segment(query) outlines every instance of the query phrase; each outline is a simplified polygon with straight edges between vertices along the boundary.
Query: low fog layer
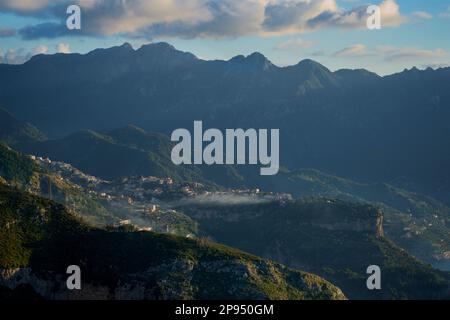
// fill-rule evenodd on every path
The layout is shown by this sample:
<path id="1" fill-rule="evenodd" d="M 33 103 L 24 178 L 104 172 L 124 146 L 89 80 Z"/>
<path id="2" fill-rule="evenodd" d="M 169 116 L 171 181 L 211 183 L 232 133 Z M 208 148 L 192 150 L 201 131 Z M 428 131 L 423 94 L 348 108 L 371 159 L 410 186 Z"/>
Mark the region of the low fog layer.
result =
<path id="1" fill-rule="evenodd" d="M 211 205 L 239 205 L 256 204 L 269 202 L 275 200 L 275 198 L 271 196 L 246 195 L 226 194 L 204 194 L 191 198 L 187 198 L 180 200 L 179 204 L 182 205 L 200 204 Z"/>

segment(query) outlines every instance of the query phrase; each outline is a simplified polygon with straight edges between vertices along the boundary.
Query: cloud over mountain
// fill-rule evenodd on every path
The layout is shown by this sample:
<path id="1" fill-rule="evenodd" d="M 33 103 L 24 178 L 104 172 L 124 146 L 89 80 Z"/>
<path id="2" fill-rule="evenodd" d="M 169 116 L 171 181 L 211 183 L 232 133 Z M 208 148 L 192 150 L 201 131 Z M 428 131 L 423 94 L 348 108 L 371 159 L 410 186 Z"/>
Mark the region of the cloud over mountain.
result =
<path id="1" fill-rule="evenodd" d="M 48 47 L 44 45 L 40 45 L 29 51 L 22 48 L 16 49 L 10 49 L 3 51 L 0 47 L 0 63 L 11 64 L 21 64 L 25 62 L 35 55 L 40 54 L 44 54 L 48 53 Z"/>
<path id="2" fill-rule="evenodd" d="M 356 44 L 344 48 L 338 51 L 333 54 L 334 57 L 361 57 L 366 56 L 369 54 L 365 45 L 361 44 Z"/>
<path id="3" fill-rule="evenodd" d="M 366 6 L 360 6 L 353 9 L 345 10 L 339 6 L 336 0 L 219 0 L 128 0 L 120 1 L 92 0 L 56 1 L 40 0 L 36 1 L 26 0 L 7 0 L 0 3 L 0 12 L 11 12 L 23 15 L 30 15 L 44 19 L 53 18 L 52 23 L 47 20 L 40 24 L 26 27 L 19 33 L 26 39 L 59 37 L 67 34 L 65 27 L 66 9 L 69 4 L 79 4 L 82 10 L 82 34 L 95 36 L 124 34 L 128 36 L 148 38 L 163 36 L 173 36 L 185 38 L 202 37 L 214 38 L 235 37 L 246 35 L 264 35 L 308 32 L 320 28 L 334 27 L 343 28 L 365 28 L 367 16 Z M 406 18 L 401 14 L 399 5 L 393 0 L 385 0 L 380 3 L 383 27 L 396 26 L 405 22 Z M 54 22 L 55 18 L 61 22 Z"/>

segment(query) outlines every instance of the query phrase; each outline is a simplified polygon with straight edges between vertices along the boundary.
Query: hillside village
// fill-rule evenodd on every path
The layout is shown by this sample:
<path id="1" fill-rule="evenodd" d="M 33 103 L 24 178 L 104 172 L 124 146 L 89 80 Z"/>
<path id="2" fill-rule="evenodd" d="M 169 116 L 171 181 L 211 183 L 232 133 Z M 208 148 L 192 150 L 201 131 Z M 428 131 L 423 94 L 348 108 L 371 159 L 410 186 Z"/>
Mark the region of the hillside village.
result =
<path id="1" fill-rule="evenodd" d="M 99 202 L 117 217 L 116 221 L 112 227 L 132 229 L 140 231 L 152 231 L 175 234 L 190 237 L 196 237 L 196 224 L 189 217 L 174 209 L 178 202 L 199 199 L 215 199 L 233 196 L 242 199 L 287 201 L 293 199 L 290 194 L 267 192 L 263 192 L 259 189 L 225 189 L 214 186 L 209 186 L 195 182 L 178 182 L 169 177 L 163 178 L 150 176 L 130 177 L 125 177 L 116 181 L 108 181 L 86 174 L 69 164 L 41 157 L 30 156 L 41 168 L 50 172 L 61 180 L 75 185 L 93 199 Z"/>

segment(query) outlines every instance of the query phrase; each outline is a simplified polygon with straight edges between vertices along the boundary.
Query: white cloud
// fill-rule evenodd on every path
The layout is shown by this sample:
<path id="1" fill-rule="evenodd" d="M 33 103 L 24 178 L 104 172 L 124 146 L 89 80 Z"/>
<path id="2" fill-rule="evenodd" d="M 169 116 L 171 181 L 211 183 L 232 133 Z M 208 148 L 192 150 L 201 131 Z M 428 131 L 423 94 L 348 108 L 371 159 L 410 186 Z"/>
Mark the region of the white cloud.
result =
<path id="1" fill-rule="evenodd" d="M 444 18 L 450 18 L 450 6 L 446 8 L 448 9 L 447 10 L 439 14 L 439 17 Z"/>
<path id="2" fill-rule="evenodd" d="M 369 55 L 372 54 L 368 52 L 366 46 L 362 44 L 355 44 L 342 49 L 338 51 L 333 54 L 334 57 L 360 57 Z"/>
<path id="3" fill-rule="evenodd" d="M 9 64 L 20 64 L 26 61 L 25 57 L 23 54 L 23 49 L 16 50 L 12 49 L 9 49 L 5 52 L 0 52 L 1 56 L 0 60 L 1 60 L 2 63 Z"/>
<path id="4" fill-rule="evenodd" d="M 312 28 L 326 27 L 333 26 L 331 27 L 352 28 L 366 28 L 368 15 L 367 12 L 367 6 L 365 5 L 346 11 L 341 10 L 343 9 L 329 10 L 325 10 L 323 13 L 308 21 L 307 27 Z M 395 27 L 407 22 L 407 18 L 400 13 L 400 7 L 395 0 L 384 0 L 379 5 L 381 13 L 381 24 L 383 28 L 390 27 Z"/>
<path id="5" fill-rule="evenodd" d="M 269 2 L 265 8 L 265 15 L 263 25 L 264 32 L 270 33 L 287 33 L 302 32 L 316 27 L 310 23 L 319 24 L 313 21 L 319 19 L 321 24 L 324 24 L 332 19 L 333 15 L 338 13 L 338 6 L 335 0 L 304 1 L 287 1 L 279 0 L 277 1 Z"/>
<path id="6" fill-rule="evenodd" d="M 11 28 L 3 27 L 0 26 L 0 38 L 9 37 L 11 37 L 15 35 L 16 34 L 16 30 Z"/>
<path id="7" fill-rule="evenodd" d="M 24 13 L 36 11 L 44 8 L 49 5 L 52 1 L 53 0 L 4 0 L 0 1 L 0 10 L 7 10 L 14 11 L 20 13 Z"/>
<path id="8" fill-rule="evenodd" d="M 365 28 L 367 17 L 366 6 L 359 6 L 350 10 L 341 9 L 336 0 L 113 0 L 72 0 L 70 4 L 78 4 L 82 9 L 82 32 L 87 35 L 111 35 L 124 34 L 130 36 L 151 38 L 160 36 L 195 37 L 234 37 L 246 35 L 266 35 L 308 32 L 320 28 L 334 27 L 341 28 Z M 53 1 L 45 0 L 3 0 L 0 5 L 0 11 L 6 11 L 32 14 L 42 18 L 60 15 L 68 4 L 66 0 Z M 400 8 L 395 0 L 385 0 L 380 3 L 383 27 L 396 26 L 403 23 L 407 20 L 400 12 Z M 58 33 L 48 25 L 29 29 L 27 34 L 33 37 L 56 37 L 64 34 L 60 29 Z M 55 23 L 54 28 L 64 28 Z"/>
<path id="9" fill-rule="evenodd" d="M 417 59 L 442 58 L 448 56 L 448 52 L 442 49 L 429 50 L 425 49 L 415 48 L 409 48 L 407 47 L 401 48 L 393 46 L 380 46 L 376 48 L 376 53 L 380 55 L 386 60 L 391 60 L 389 61 L 397 60 L 401 61 L 409 59 Z"/>
<path id="10" fill-rule="evenodd" d="M 382 20 L 382 26 L 385 27 L 393 27 L 398 26 L 406 22 L 407 18 L 401 14 L 400 10 L 400 6 L 397 4 L 395 0 L 384 0 L 380 5 Z"/>
<path id="11" fill-rule="evenodd" d="M 33 50 L 33 54 L 35 55 L 40 54 L 44 54 L 48 53 L 48 47 L 44 45 L 40 45 L 38 46 Z"/>
<path id="12" fill-rule="evenodd" d="M 35 55 L 48 53 L 49 50 L 47 46 L 43 45 L 39 45 L 30 51 L 27 51 L 22 48 L 16 49 L 8 49 L 5 53 L 0 48 L 0 63 L 11 64 L 22 64 L 29 60 L 29 59 Z"/>
<path id="13" fill-rule="evenodd" d="M 310 48 L 314 45 L 314 41 L 303 40 L 302 38 L 296 38 L 294 39 L 290 39 L 283 42 L 277 44 L 275 47 L 276 50 L 289 51 L 297 50 L 301 49 Z"/>
<path id="14" fill-rule="evenodd" d="M 64 43 L 60 43 L 56 46 L 56 50 L 58 53 L 62 53 L 67 54 L 71 53 L 70 46 L 69 44 Z"/>
<path id="15" fill-rule="evenodd" d="M 180 23 L 192 26 L 211 20 L 213 17 L 210 10 L 204 4 L 205 1 L 197 0 L 136 0 L 132 1 L 86 0 L 79 0 L 78 2 L 83 9 L 83 13 L 85 16 L 86 26 L 89 31 L 97 32 L 103 35 L 110 35 L 122 33 L 133 33 L 150 26 L 161 26 L 165 24 Z"/>
<path id="16" fill-rule="evenodd" d="M 427 12 L 423 11 L 417 11 L 412 13 L 412 15 L 416 18 L 426 20 L 432 19 L 433 17 L 433 15 Z"/>
<path id="17" fill-rule="evenodd" d="M 352 58 L 373 56 L 378 57 L 384 60 L 391 61 L 418 60 L 426 60 L 431 59 L 444 58 L 449 56 L 449 52 L 439 48 L 434 50 L 409 47 L 398 47 L 390 45 L 386 45 L 378 46 L 373 49 L 369 48 L 363 44 L 356 44 L 344 48 L 334 53 L 332 56 L 341 58 L 344 57 L 352 57 Z"/>

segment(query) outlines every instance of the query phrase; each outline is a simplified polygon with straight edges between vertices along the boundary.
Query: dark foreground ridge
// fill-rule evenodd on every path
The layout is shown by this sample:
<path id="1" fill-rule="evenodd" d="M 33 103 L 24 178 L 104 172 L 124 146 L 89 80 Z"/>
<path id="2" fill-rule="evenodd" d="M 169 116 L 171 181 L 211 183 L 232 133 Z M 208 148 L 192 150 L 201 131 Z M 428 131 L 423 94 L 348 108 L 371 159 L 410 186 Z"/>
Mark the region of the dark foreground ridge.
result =
<path id="1" fill-rule="evenodd" d="M 253 256 L 231 248 L 201 240 L 192 240 L 147 232 L 132 232 L 124 228 L 104 230 L 90 228 L 59 204 L 25 193 L 5 185 L 0 185 L 0 201 L 2 205 L 0 211 L 0 292 L 2 298 L 21 297 L 55 299 L 279 299 L 344 299 L 345 297 L 339 289 L 321 278 L 312 274 L 292 270 L 276 263 Z M 80 266 L 82 273 L 82 290 L 69 291 L 66 286 L 66 267 L 74 264 Z"/>

